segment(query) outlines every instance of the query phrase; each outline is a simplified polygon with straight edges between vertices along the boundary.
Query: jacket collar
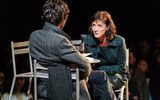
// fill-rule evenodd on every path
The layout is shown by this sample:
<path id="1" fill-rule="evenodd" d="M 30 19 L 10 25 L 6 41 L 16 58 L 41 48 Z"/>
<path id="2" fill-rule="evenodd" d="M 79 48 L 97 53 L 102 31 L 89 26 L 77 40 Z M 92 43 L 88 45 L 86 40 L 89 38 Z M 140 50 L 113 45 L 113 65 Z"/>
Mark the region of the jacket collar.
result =
<path id="1" fill-rule="evenodd" d="M 118 43 L 117 44 L 117 39 L 115 38 L 117 38 L 116 34 L 112 40 L 109 40 L 109 45 L 108 46 L 116 47 Z"/>
<path id="2" fill-rule="evenodd" d="M 117 38 L 116 40 L 117 36 L 116 34 L 112 40 L 109 40 L 109 42 L 108 46 L 115 47 L 116 47 L 118 43 L 117 42 Z M 94 37 L 90 36 L 93 38 L 90 40 L 90 46 L 96 46 L 98 42 L 97 41 Z"/>
<path id="3" fill-rule="evenodd" d="M 43 27 L 44 30 L 56 32 L 54 33 L 59 34 L 69 39 L 70 39 L 69 35 L 65 33 L 65 32 L 58 28 L 57 27 L 57 26 L 52 24 L 48 22 L 45 22 L 44 26 Z"/>

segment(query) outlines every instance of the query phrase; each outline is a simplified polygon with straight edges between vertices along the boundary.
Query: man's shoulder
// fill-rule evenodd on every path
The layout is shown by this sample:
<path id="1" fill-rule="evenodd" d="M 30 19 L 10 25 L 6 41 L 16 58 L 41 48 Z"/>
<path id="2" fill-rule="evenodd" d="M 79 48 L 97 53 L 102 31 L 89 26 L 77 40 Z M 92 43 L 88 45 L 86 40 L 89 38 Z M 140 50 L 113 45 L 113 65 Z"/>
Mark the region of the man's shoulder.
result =
<path id="1" fill-rule="evenodd" d="M 58 41 L 64 40 L 65 39 L 68 39 L 64 36 L 55 32 L 55 31 L 43 30 L 44 29 L 36 30 L 32 32 L 30 36 L 30 39 L 42 39 L 43 38 L 43 41 L 45 39 L 45 40 L 56 41 L 58 42 Z M 46 38 L 46 39 L 45 38 Z"/>
<path id="2" fill-rule="evenodd" d="M 32 37 L 36 35 L 38 35 L 38 33 L 41 33 L 39 32 L 43 30 L 36 30 L 32 32 L 31 31 L 30 37 Z"/>

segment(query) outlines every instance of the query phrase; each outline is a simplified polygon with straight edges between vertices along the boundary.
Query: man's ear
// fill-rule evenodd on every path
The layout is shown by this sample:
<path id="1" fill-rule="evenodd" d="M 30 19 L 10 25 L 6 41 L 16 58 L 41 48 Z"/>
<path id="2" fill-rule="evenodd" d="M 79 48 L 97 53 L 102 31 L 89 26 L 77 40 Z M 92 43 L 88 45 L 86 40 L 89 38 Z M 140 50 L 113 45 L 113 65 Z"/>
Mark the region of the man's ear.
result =
<path id="1" fill-rule="evenodd" d="M 64 25 L 65 27 L 66 19 L 64 17 L 63 20 L 59 23 L 57 27 L 61 29 L 63 29 Z"/>
<path id="2" fill-rule="evenodd" d="M 65 17 L 64 17 L 61 23 L 60 29 L 61 28 L 62 30 L 65 25 L 67 20 L 68 20 L 68 16 L 67 16 Z"/>

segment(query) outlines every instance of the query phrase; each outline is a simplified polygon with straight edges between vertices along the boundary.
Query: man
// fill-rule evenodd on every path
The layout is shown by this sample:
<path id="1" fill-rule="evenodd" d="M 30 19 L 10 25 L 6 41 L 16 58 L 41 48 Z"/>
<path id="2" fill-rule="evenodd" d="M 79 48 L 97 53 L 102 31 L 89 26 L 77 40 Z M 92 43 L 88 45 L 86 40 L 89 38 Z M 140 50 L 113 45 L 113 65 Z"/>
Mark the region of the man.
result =
<path id="1" fill-rule="evenodd" d="M 79 65 L 82 73 L 83 79 L 84 79 L 89 76 L 89 75 L 91 68 L 89 63 L 87 59 L 81 55 L 78 51 L 71 43 L 68 35 L 64 32 L 62 30 L 67 20 L 69 12 L 69 9 L 66 3 L 60 0 L 47 0 L 44 5 L 43 8 L 43 18 L 45 22 L 43 29 L 32 32 L 29 42 L 30 53 L 33 58 L 38 60 L 39 63 L 48 67 L 49 80 L 48 81 L 48 89 L 47 87 L 47 80 L 45 79 L 40 79 L 39 82 L 40 82 L 38 88 L 39 93 L 37 94 L 39 95 L 41 99 L 54 100 L 72 100 L 72 84 L 70 68 L 71 63 L 74 63 Z M 45 90 L 49 89 L 46 91 L 42 91 Z M 48 98 L 45 96 L 48 95 Z"/>

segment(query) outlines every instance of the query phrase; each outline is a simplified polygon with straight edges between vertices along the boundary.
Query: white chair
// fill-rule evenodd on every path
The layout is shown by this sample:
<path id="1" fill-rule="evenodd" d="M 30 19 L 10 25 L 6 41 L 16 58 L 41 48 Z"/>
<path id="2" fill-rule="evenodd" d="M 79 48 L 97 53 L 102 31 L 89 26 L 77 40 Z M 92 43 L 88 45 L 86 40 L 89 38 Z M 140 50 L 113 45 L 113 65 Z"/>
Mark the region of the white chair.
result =
<path id="1" fill-rule="evenodd" d="M 128 86 L 129 81 L 128 83 L 129 80 L 128 80 L 125 85 L 125 100 L 129 100 L 129 84 Z M 126 56 L 127 60 L 126 62 L 127 64 L 127 69 L 129 73 L 129 49 L 126 50 L 126 54 L 127 58 Z"/>
<path id="2" fill-rule="evenodd" d="M 13 68 L 13 72 L 14 76 L 13 74 L 13 79 L 10 91 L 9 100 L 11 100 L 11 98 L 13 91 L 15 83 L 17 77 L 26 77 L 30 78 L 29 81 L 29 87 L 27 93 L 28 95 L 30 92 L 30 91 L 33 75 L 33 71 L 32 67 L 31 58 L 29 54 L 29 51 L 28 46 L 29 42 L 27 41 L 19 42 L 15 42 L 11 41 L 11 46 L 12 58 Z M 28 66 L 26 67 L 29 67 L 29 72 L 17 73 L 17 72 L 16 57 L 20 55 L 24 55 L 27 54 L 29 62 Z M 26 66 L 25 64 L 24 66 Z"/>
<path id="3" fill-rule="evenodd" d="M 129 96 L 128 91 L 129 93 L 128 80 L 125 85 L 119 89 L 114 91 L 116 93 L 118 93 L 118 100 L 129 100 Z M 126 56 L 127 60 L 126 62 L 127 64 L 127 70 L 129 70 L 129 50 L 128 48 L 126 54 L 127 58 Z"/>
<path id="4" fill-rule="evenodd" d="M 48 68 L 44 67 L 38 63 L 36 59 L 34 59 L 34 100 L 37 100 L 37 78 L 48 78 L 48 73 L 45 71 L 48 71 Z M 72 79 L 72 80 L 76 80 L 76 100 L 79 100 L 79 93 L 80 91 L 79 86 L 80 88 L 79 83 L 79 69 L 77 68 L 75 69 L 71 69 L 72 75 L 71 73 Z M 39 71 L 40 70 L 42 71 Z"/>
<path id="5" fill-rule="evenodd" d="M 126 86 L 125 85 L 123 86 L 119 89 L 114 91 L 116 93 L 118 93 L 118 98 L 117 96 L 118 100 L 124 100 L 125 90 Z M 125 98 L 125 100 L 126 100 L 126 99 Z"/>
<path id="6" fill-rule="evenodd" d="M 71 69 L 71 71 L 72 75 L 71 73 L 72 80 L 76 80 L 76 100 L 79 100 L 80 96 L 80 88 L 79 75 L 79 68 L 75 68 L 77 69 Z"/>
<path id="7" fill-rule="evenodd" d="M 37 100 L 37 78 L 48 78 L 48 73 L 43 73 L 42 71 L 40 72 L 37 70 L 41 70 L 48 71 L 48 68 L 46 68 L 37 63 L 37 60 L 34 59 L 34 64 L 33 62 L 34 66 L 33 64 L 34 70 L 34 100 Z"/>

